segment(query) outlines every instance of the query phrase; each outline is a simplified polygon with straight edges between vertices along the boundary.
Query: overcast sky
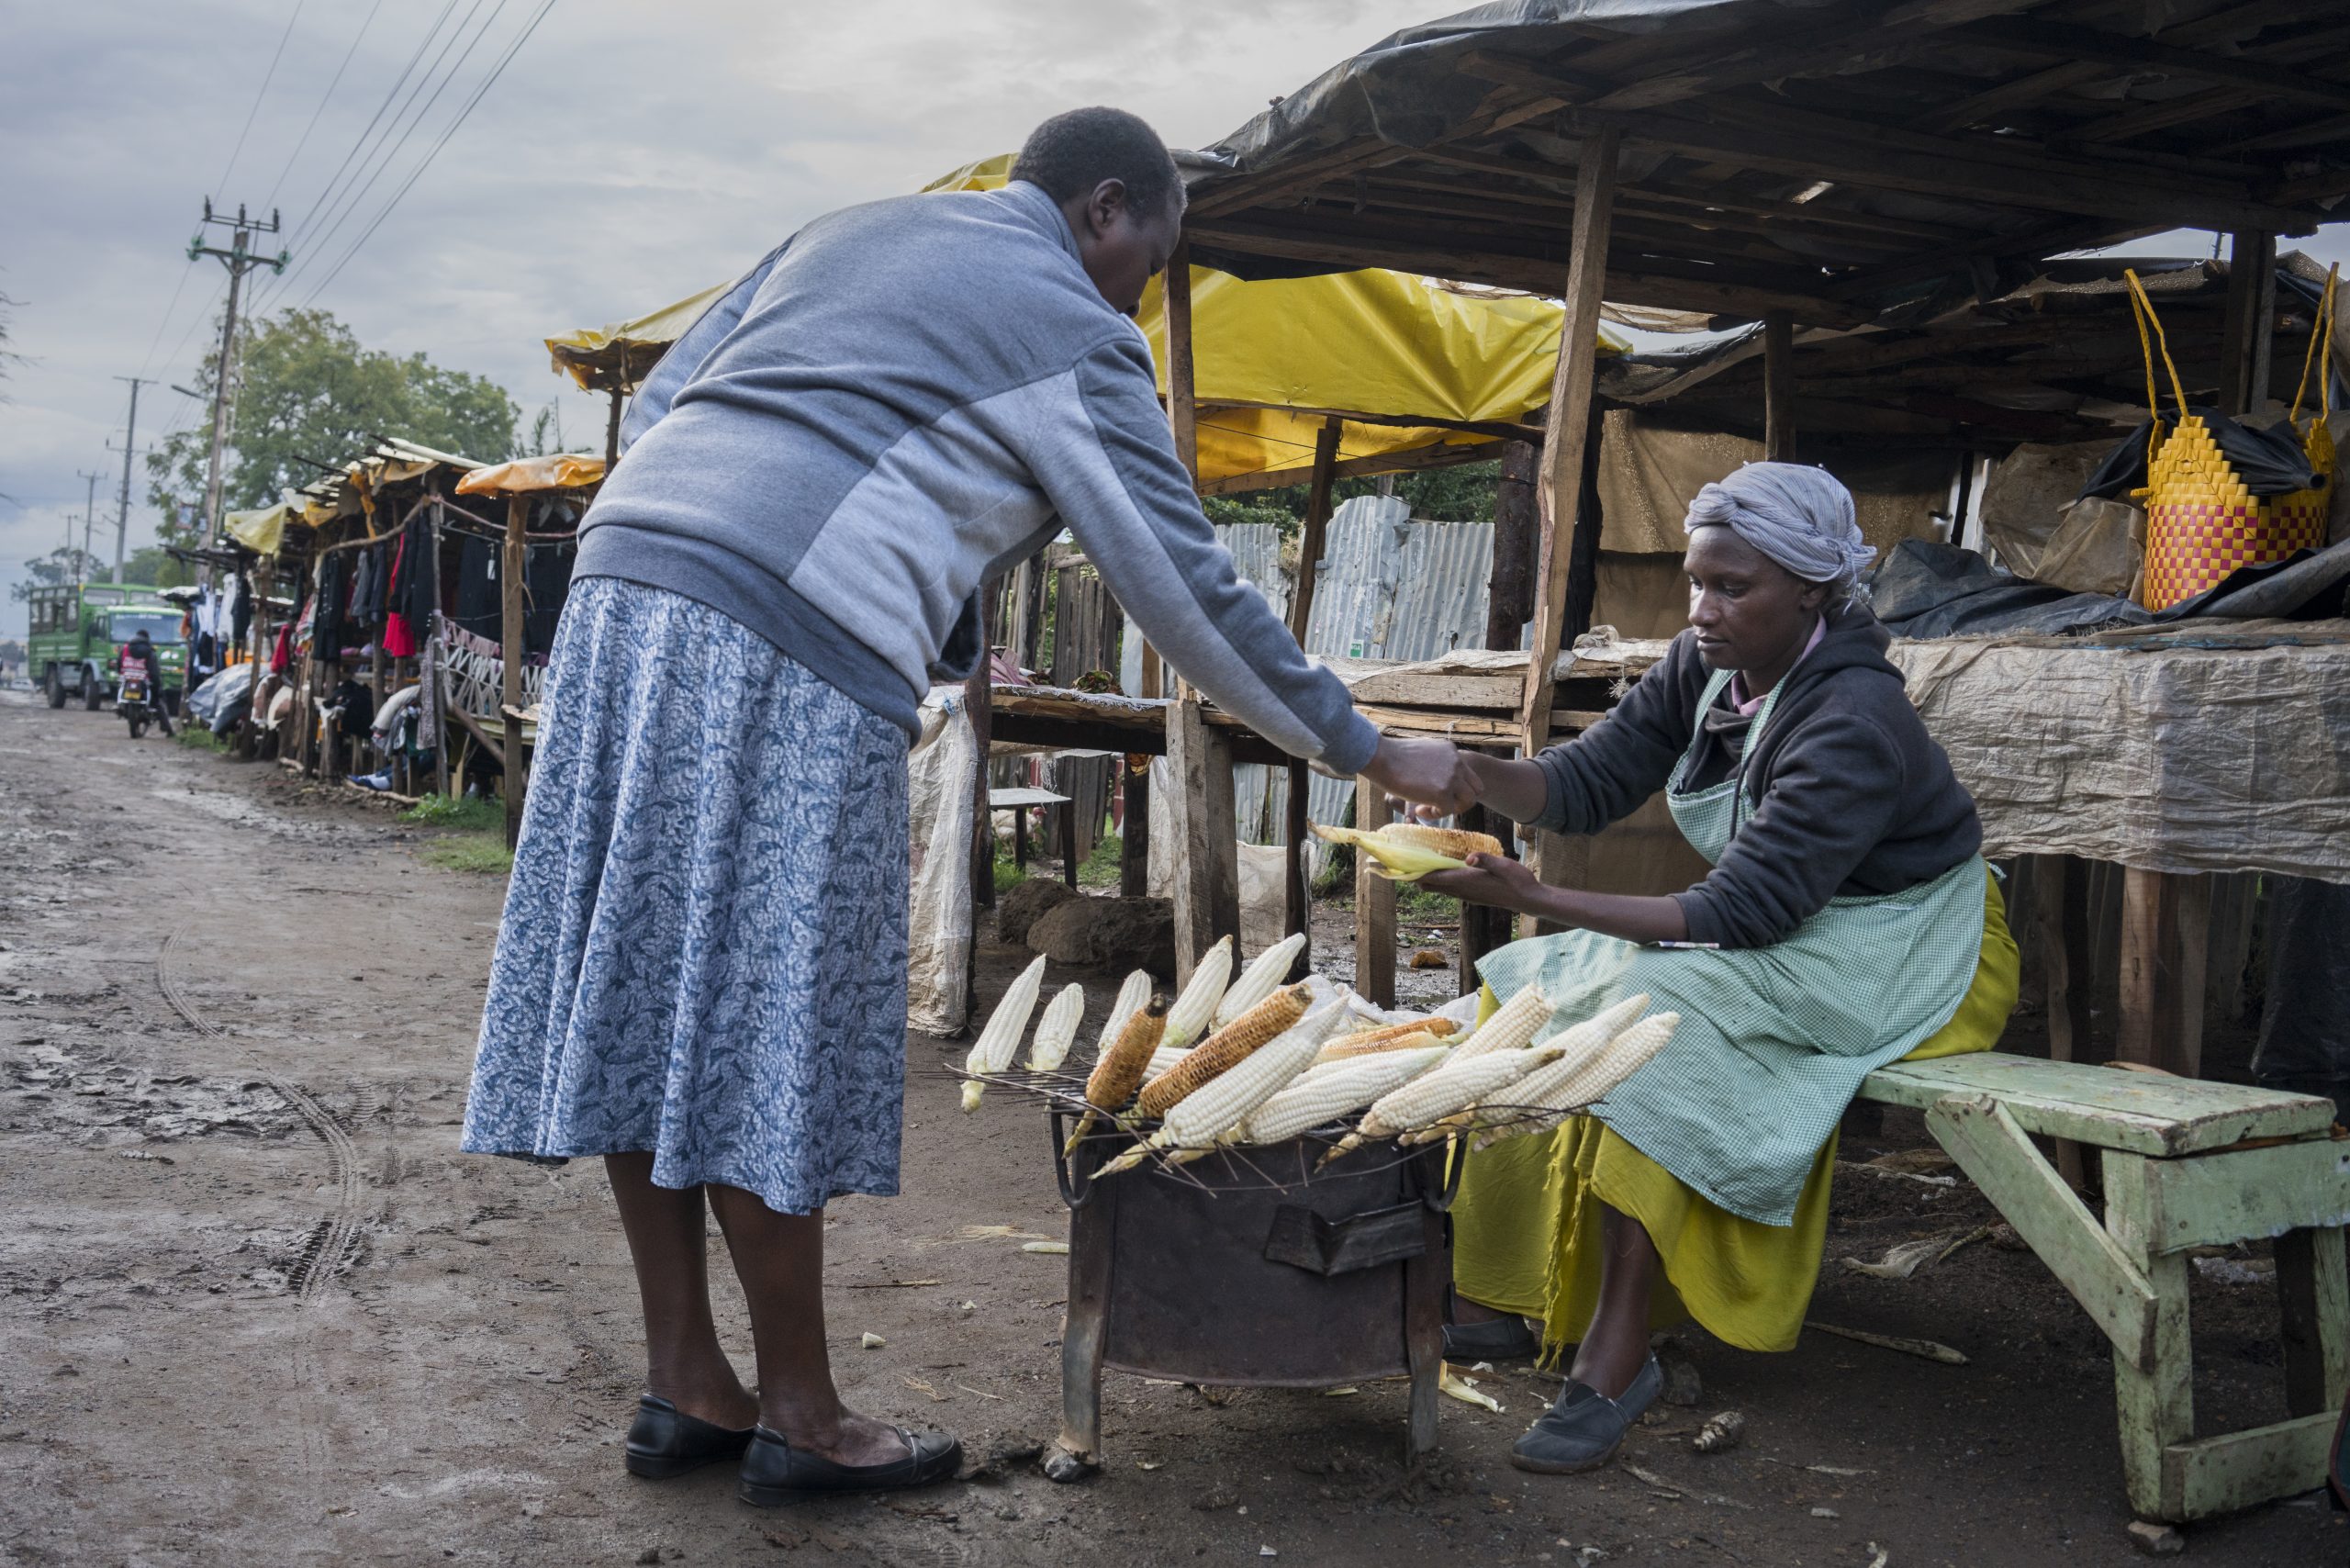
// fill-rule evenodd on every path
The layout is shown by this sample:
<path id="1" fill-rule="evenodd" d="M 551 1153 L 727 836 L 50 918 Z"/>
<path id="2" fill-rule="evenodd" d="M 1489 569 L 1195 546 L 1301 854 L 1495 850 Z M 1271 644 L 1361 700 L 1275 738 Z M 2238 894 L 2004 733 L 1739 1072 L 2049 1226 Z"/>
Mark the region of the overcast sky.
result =
<path id="1" fill-rule="evenodd" d="M 219 263 L 184 257 L 203 201 L 282 209 L 295 264 L 282 282 L 261 273 L 263 308 L 312 301 L 348 321 L 364 344 L 494 377 L 531 413 L 557 398 L 568 445 L 599 447 L 603 409 L 551 372 L 539 340 L 555 330 L 629 318 L 733 274 L 810 217 L 851 202 L 913 189 L 968 160 L 1013 149 L 1035 120 L 1067 106 L 1109 101 L 1144 113 L 1173 144 L 1203 145 L 1394 28 L 1458 9 L 1444 0 L 912 0 L 816 6 L 696 0 L 658 7 L 613 0 L 80 0 L 73 5 L 12 7 L 0 62 L 0 290 L 14 298 L 11 348 L 29 357 L 0 386 L 0 585 L 22 580 L 24 560 L 56 548 L 86 497 L 83 472 L 100 472 L 97 552 L 110 561 L 126 388 L 113 376 L 142 375 L 139 443 L 207 415 L 168 386 L 195 376 L 225 278 Z M 338 214 L 312 209 L 420 44 L 425 66 L 455 71 L 395 100 L 386 156 L 364 150 L 355 167 L 383 172 Z M 545 18 L 364 246 L 351 249 L 543 4 Z M 129 547 L 152 542 L 143 471 L 133 474 Z M 25 609 L 0 597 L 0 636 L 23 633 Z"/>
<path id="2" fill-rule="evenodd" d="M 0 585 L 22 580 L 24 560 L 57 547 L 85 498 L 82 471 L 101 472 L 97 554 L 111 561 L 126 389 L 116 375 L 192 383 L 225 276 L 218 262 L 184 259 L 203 200 L 282 208 L 297 266 L 263 288 L 263 307 L 315 301 L 349 322 L 364 344 L 495 377 L 530 412 L 559 397 L 567 443 L 600 447 L 602 408 L 551 372 L 540 338 L 636 314 L 732 275 L 810 217 L 855 201 L 911 190 L 971 159 L 1013 149 L 1035 120 L 1065 107 L 1106 101 L 1143 113 L 1175 144 L 1210 142 L 1336 61 L 1404 25 L 1453 9 L 1439 0 L 1191 0 L 1181 7 L 1122 0 L 923 0 L 817 6 L 696 0 L 658 7 L 611 0 L 560 0 L 365 246 L 327 281 L 344 252 L 430 147 L 543 0 L 453 0 L 439 38 L 472 17 L 442 65 L 464 62 L 409 138 L 337 233 L 304 219 L 443 6 L 440 0 L 87 1 L 12 8 L 0 64 L 0 290 L 14 298 L 11 348 L 28 356 L 0 386 Z M 207 412 L 161 384 L 140 391 L 139 443 Z M 152 542 L 142 473 L 134 473 L 129 545 Z M 304 131 L 355 36 L 358 50 L 305 141 Z M 25 607 L 0 599 L 0 635 L 22 635 Z"/>

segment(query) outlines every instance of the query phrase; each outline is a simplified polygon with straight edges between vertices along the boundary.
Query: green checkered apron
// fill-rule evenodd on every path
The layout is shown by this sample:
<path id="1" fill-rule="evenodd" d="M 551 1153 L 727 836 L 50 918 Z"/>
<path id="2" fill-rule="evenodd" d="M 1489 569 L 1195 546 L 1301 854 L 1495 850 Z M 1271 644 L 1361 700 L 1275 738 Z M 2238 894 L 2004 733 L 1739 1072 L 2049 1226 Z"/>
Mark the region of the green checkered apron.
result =
<path id="1" fill-rule="evenodd" d="M 1949 1022 L 1974 981 L 1984 929 L 1986 865 L 1973 855 L 1932 881 L 1891 895 L 1836 897 L 1782 942 L 1756 949 L 1655 948 L 1583 930 L 1512 943 L 1481 961 L 1480 973 L 1499 1001 L 1535 982 L 1558 1006 L 1545 1033 L 1555 1033 L 1639 991 L 1651 995 L 1651 1010 L 1680 1013 L 1674 1039 L 1593 1113 L 1653 1161 L 1721 1208 L 1760 1223 L 1785 1226 L 1816 1157 L 1868 1073 L 1905 1055 Z M 1728 780 L 1703 790 L 1682 792 L 1707 713 L 1730 676 L 1717 671 L 1706 688 L 1695 734 L 1668 783 L 1667 802 L 1685 839 L 1710 863 L 1717 863 L 1746 814 L 1742 762 Z M 1757 711 L 1743 755 L 1753 756 L 1785 679 Z"/>

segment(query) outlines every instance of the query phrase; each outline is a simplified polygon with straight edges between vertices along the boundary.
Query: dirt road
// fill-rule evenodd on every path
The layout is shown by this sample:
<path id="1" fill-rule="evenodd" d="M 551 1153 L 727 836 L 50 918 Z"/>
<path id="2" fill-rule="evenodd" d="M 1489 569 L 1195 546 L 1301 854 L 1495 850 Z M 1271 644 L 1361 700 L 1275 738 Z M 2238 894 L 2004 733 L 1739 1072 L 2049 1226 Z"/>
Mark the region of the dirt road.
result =
<path id="1" fill-rule="evenodd" d="M 55 712 L 0 692 L 0 1553 L 26 1563 L 830 1562 L 947 1565 L 1080 1562 L 1410 1563 L 1438 1555 L 1494 1562 L 1756 1564 L 2117 1563 L 2128 1561 L 2104 1341 L 2031 1257 L 1979 1242 L 1905 1282 L 1855 1275 L 1837 1262 L 1923 1235 L 1964 1235 L 1991 1215 L 1969 1188 L 1863 1172 L 1841 1180 L 1817 1318 L 1959 1346 L 1972 1361 L 1952 1368 L 1814 1334 L 1790 1356 L 1744 1357 L 1693 1336 L 1704 1400 L 1636 1433 L 1626 1464 L 1593 1478 L 1536 1479 L 1507 1468 L 1506 1443 L 1539 1410 L 1549 1382 L 1516 1371 L 1483 1378 L 1506 1414 L 1444 1402 L 1442 1459 L 1416 1478 L 1401 1472 L 1402 1389 L 1376 1384 L 1345 1399 L 1261 1391 L 1227 1399 L 1112 1374 L 1104 1399 L 1110 1467 L 1084 1486 L 1056 1487 L 1025 1463 L 923 1495 L 756 1512 L 734 1502 L 724 1469 L 659 1485 L 625 1477 L 617 1446 L 640 1381 L 632 1282 L 598 1169 L 536 1170 L 455 1152 L 474 1030 L 502 885 L 423 865 L 418 834 L 375 803 L 307 791 L 284 771 L 129 739 L 111 713 Z M 905 1195 L 838 1204 L 828 1219 L 835 1366 L 866 1409 L 960 1429 L 974 1450 L 1054 1431 L 1064 1260 L 1020 1246 L 1064 1230 L 1035 1114 L 1010 1103 L 959 1116 L 941 1041 L 911 1037 Z M 2214 1269 L 2195 1302 L 2207 1431 L 2279 1412 L 2272 1292 Z M 2300 1566 L 2344 1561 L 2350 1530 L 2310 1499 L 2192 1530 L 2195 1561 Z M 1745 1446 L 1713 1458 L 1688 1450 L 1698 1418 L 1734 1406 L 1748 1417 Z M 747 1371 L 748 1332 L 738 1302 L 722 1291 L 722 1327 Z M 1013 955 L 992 949 L 982 963 L 988 1001 L 1010 975 Z M 1925 1145 L 1914 1121 L 1895 1117 L 1886 1144 Z"/>

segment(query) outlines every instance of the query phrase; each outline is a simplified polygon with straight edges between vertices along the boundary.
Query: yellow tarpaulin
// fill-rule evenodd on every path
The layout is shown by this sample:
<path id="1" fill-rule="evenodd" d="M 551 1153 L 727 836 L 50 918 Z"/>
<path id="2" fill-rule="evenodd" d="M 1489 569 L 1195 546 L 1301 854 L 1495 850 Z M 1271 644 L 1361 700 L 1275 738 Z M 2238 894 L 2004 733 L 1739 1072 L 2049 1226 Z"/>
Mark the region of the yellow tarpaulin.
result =
<path id="1" fill-rule="evenodd" d="M 301 521 L 300 509 L 289 503 L 282 502 L 276 505 L 258 510 L 226 513 L 221 520 L 224 532 L 239 543 L 263 556 L 274 556 L 280 549 L 287 520 Z"/>
<path id="2" fill-rule="evenodd" d="M 455 486 L 456 493 L 469 495 L 508 495 L 578 487 L 600 482 L 606 468 L 601 457 L 566 454 L 556 454 L 515 460 L 505 464 L 476 469 L 464 475 Z"/>
<path id="3" fill-rule="evenodd" d="M 1192 268 L 1194 373 L 1201 482 L 1225 489 L 1303 479 L 1329 412 L 1483 423 L 1520 423 L 1548 399 L 1564 312 L 1555 300 L 1457 289 L 1407 274 L 1372 270 L 1290 280 L 1245 282 L 1206 268 Z M 546 340 L 558 367 L 589 389 L 632 385 L 729 285 L 720 285 L 643 318 Z M 1338 459 L 1373 472 L 1379 459 L 1438 446 L 1483 444 L 1495 437 L 1438 427 L 1343 421 Z M 1008 153 L 968 164 L 925 187 L 929 191 L 982 190 L 1002 185 L 1013 161 Z M 1166 330 L 1161 286 L 1154 280 L 1138 313 L 1166 388 Z M 1603 333 L 1601 353 L 1622 353 L 1626 345 Z"/>

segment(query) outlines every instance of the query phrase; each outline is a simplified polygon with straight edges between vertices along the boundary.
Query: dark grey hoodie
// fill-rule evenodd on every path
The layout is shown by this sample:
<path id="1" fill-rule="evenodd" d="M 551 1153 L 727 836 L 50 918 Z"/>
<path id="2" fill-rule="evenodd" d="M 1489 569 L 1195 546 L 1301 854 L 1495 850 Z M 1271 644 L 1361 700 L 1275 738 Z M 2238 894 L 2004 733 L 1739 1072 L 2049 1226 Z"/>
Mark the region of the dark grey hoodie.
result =
<path id="1" fill-rule="evenodd" d="M 1890 635 L 1865 608 L 1852 607 L 1832 616 L 1825 637 L 1792 670 L 1742 777 L 1748 809 L 1729 846 L 1707 879 L 1676 897 L 1694 941 L 1751 948 L 1783 940 L 1833 896 L 1890 894 L 1930 881 L 1980 850 L 1981 831 L 1973 802 L 1905 694 L 1902 675 L 1884 655 Z M 1708 670 L 1685 631 L 1598 725 L 1536 758 L 1550 780 L 1548 808 L 1537 825 L 1565 834 L 1591 834 L 1628 814 L 1666 784 L 1676 762 L 1691 745 Z M 1707 719 L 1707 734 L 1684 785 L 1700 789 L 1729 776 L 1745 748 L 1745 732 L 1725 689 Z"/>

